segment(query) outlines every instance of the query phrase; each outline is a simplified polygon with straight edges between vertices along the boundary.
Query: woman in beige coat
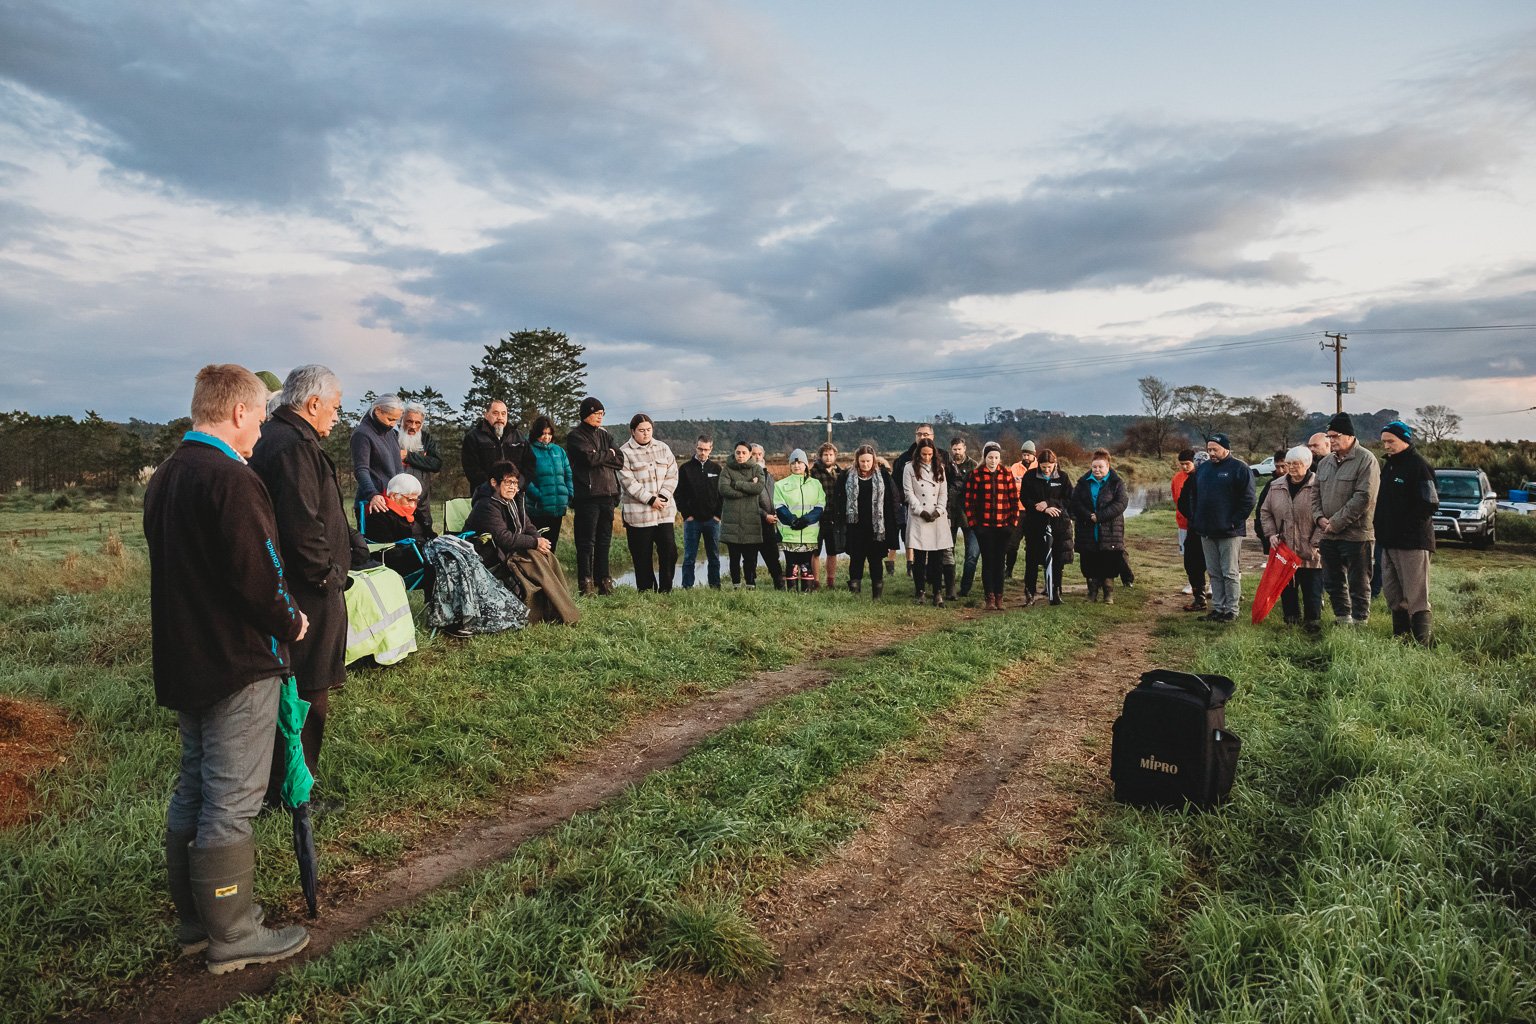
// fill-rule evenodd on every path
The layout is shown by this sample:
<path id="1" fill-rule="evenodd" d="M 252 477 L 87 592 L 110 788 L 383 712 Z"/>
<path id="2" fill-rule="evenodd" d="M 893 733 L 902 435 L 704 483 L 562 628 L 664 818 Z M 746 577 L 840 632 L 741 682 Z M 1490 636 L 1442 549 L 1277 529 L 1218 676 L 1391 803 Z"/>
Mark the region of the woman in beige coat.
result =
<path id="1" fill-rule="evenodd" d="M 1283 541 L 1301 560 L 1301 567 L 1281 595 L 1284 620 L 1288 625 L 1302 624 L 1309 633 L 1319 632 L 1323 586 L 1320 546 L 1324 531 L 1317 521 L 1320 514 L 1318 484 L 1312 468 L 1312 454 L 1308 448 L 1300 445 L 1288 450 L 1284 464 L 1285 474 L 1270 486 L 1260 510 L 1261 525 L 1265 536 Z"/>

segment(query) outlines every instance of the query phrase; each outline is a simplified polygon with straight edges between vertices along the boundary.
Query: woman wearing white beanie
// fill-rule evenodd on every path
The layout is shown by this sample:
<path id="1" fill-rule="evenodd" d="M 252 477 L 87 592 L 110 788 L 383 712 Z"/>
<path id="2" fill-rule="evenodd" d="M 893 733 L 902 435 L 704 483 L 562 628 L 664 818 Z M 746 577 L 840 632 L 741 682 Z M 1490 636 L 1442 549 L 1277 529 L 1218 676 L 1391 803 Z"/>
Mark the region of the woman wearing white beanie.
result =
<path id="1" fill-rule="evenodd" d="M 1269 489 L 1260 510 L 1263 534 L 1273 540 L 1282 540 L 1301 560 L 1301 567 L 1281 595 L 1282 612 L 1287 625 L 1302 624 L 1309 633 L 1319 633 L 1323 590 L 1322 563 L 1319 545 L 1325 532 L 1318 523 L 1318 485 L 1312 467 L 1312 453 L 1305 445 L 1297 445 L 1285 453 L 1284 476 L 1277 478 Z"/>

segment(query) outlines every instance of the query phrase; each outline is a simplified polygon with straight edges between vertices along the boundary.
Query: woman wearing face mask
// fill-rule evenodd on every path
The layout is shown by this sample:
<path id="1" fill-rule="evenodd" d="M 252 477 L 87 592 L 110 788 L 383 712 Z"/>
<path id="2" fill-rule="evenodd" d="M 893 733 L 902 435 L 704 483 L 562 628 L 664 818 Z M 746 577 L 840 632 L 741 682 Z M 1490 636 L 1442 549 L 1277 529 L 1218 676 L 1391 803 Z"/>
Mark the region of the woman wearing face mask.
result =
<path id="1" fill-rule="evenodd" d="M 939 458 L 933 441 L 925 436 L 916 442 L 912 458 L 904 465 L 902 482 L 908 516 L 907 543 L 911 556 L 917 604 L 924 601 L 925 579 L 934 607 L 941 607 L 945 601 L 941 592 L 946 564 L 953 576 L 954 533 L 948 514 L 948 483 L 943 460 Z"/>
<path id="2" fill-rule="evenodd" d="M 1019 488 L 1017 480 L 1009 469 L 1003 465 L 1000 445 L 995 442 L 987 442 L 983 449 L 983 462 L 967 477 L 964 507 L 968 523 L 976 534 L 981 548 L 982 576 L 986 610 L 1002 611 L 1001 603 L 1007 547 L 1019 515 Z"/>
<path id="3" fill-rule="evenodd" d="M 762 541 L 763 520 L 760 506 L 763 492 L 765 472 L 753 459 L 750 447 L 745 441 L 737 441 L 732 456 L 722 469 L 717 484 L 722 501 L 720 540 L 727 545 L 729 552 L 729 569 L 733 586 L 741 586 L 744 569 L 747 589 L 755 588 L 757 559 Z"/>
<path id="4" fill-rule="evenodd" d="M 1121 477 L 1111 469 L 1109 451 L 1100 448 L 1093 453 L 1089 473 L 1080 478 L 1073 491 L 1071 507 L 1077 530 L 1076 547 L 1087 583 L 1089 600 L 1094 602 L 1102 591 L 1104 603 L 1113 604 L 1111 577 L 1119 573 L 1124 562 L 1124 513 L 1128 504 L 1128 492 Z"/>
<path id="5" fill-rule="evenodd" d="M 855 594 L 861 591 L 865 567 L 869 570 L 872 599 L 879 599 L 883 593 L 884 563 L 887 554 L 895 551 L 898 543 L 895 485 L 889 472 L 878 465 L 874 448 L 866 443 L 855 450 L 853 465 L 840 476 L 836 493 L 830 501 L 838 510 L 843 536 L 838 546 L 849 555 L 849 590 Z"/>
<path id="6" fill-rule="evenodd" d="M 1067 474 L 1059 469 L 1056 454 L 1050 449 L 1042 449 L 1038 454 L 1038 464 L 1024 476 L 1020 483 L 1022 504 L 1025 510 L 1024 535 L 1026 547 L 1025 605 L 1035 602 L 1041 572 L 1049 553 L 1051 564 L 1045 595 L 1052 606 L 1061 604 L 1062 575 L 1073 558 L 1072 520 L 1069 509 L 1073 483 Z"/>

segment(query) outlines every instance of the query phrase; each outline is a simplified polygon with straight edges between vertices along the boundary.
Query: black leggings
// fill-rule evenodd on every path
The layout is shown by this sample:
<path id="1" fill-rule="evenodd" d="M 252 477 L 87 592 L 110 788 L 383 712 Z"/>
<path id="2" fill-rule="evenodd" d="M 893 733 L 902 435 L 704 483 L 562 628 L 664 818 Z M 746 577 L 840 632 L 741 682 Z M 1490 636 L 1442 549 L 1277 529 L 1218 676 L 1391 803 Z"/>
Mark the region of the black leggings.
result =
<path id="1" fill-rule="evenodd" d="M 852 584 L 863 580 L 867 564 L 872 584 L 883 582 L 884 568 L 883 561 L 887 550 L 885 544 L 875 538 L 870 527 L 859 524 L 852 524 L 847 527 L 847 552 L 849 559 L 848 579 Z"/>
<path id="2" fill-rule="evenodd" d="M 1002 594 L 1005 571 L 1005 561 L 1013 528 L 1004 526 L 979 526 L 974 529 L 981 547 L 981 558 L 983 589 L 986 594 Z"/>
<path id="3" fill-rule="evenodd" d="M 953 566 L 953 550 L 948 551 L 910 550 L 913 561 L 913 581 L 921 586 L 926 579 L 926 585 L 936 594 L 943 584 L 945 564 Z"/>
<path id="4" fill-rule="evenodd" d="M 733 585 L 741 583 L 744 570 L 746 585 L 755 586 L 757 561 L 761 545 L 727 542 L 729 557 L 729 573 Z"/>

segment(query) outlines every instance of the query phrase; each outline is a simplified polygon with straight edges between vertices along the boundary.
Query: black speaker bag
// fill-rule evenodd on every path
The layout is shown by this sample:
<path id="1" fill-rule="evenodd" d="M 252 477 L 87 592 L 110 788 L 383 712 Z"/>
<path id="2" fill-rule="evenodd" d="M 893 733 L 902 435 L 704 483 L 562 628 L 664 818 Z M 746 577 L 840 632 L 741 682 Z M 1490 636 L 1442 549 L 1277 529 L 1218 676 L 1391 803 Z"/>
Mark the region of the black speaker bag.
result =
<path id="1" fill-rule="evenodd" d="M 1189 804 L 1203 808 L 1213 807 L 1229 797 L 1242 740 L 1226 729 L 1224 707 L 1234 688 L 1232 680 L 1220 675 L 1203 675 L 1160 669 L 1143 674 L 1138 685 L 1126 695 L 1122 714 L 1114 722 L 1110 772 L 1116 801 L 1138 806 L 1174 808 Z"/>

